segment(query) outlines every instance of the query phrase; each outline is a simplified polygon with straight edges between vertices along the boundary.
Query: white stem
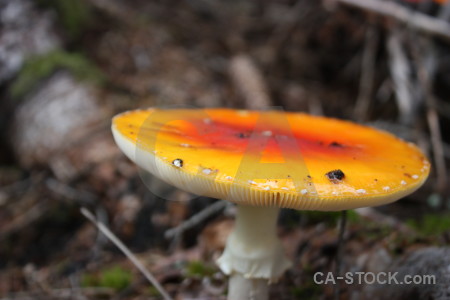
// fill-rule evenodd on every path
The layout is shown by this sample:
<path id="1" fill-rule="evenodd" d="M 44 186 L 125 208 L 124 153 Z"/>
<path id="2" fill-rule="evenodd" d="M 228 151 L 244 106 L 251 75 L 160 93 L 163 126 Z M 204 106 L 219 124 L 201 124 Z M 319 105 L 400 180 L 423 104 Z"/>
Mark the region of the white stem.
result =
<path id="1" fill-rule="evenodd" d="M 258 207 L 242 205 L 237 205 L 237 211 L 234 230 L 232 234 L 236 240 L 243 245 L 252 249 L 245 249 L 246 252 L 249 251 L 255 252 L 259 247 L 259 250 L 265 252 L 269 244 L 278 244 L 279 240 L 276 234 L 276 227 L 279 211 L 279 207 Z"/>
<path id="2" fill-rule="evenodd" d="M 268 300 L 268 283 L 267 279 L 249 279 L 242 276 L 244 275 L 236 273 L 231 276 L 229 280 L 228 299 L 233 300 Z"/>
<path id="3" fill-rule="evenodd" d="M 281 243 L 276 234 L 276 226 L 279 208 L 273 207 L 257 207 L 241 205 L 237 205 L 237 212 L 234 230 L 229 237 L 223 254 L 218 260 L 218 264 L 224 273 L 232 276 L 229 283 L 229 299 L 235 300 L 246 299 L 267 299 L 268 283 L 277 280 L 292 263 L 285 256 Z M 252 298 L 255 294 L 259 298 Z M 262 297 L 261 293 L 266 294 Z"/>

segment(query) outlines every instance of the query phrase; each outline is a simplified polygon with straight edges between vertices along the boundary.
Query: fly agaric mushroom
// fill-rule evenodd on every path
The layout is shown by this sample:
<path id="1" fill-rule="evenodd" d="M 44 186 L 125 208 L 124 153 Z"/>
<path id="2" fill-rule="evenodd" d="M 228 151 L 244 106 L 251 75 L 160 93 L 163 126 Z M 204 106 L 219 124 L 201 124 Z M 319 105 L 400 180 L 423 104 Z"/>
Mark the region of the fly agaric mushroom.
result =
<path id="1" fill-rule="evenodd" d="M 428 161 L 415 145 L 403 141 L 388 133 L 349 122 L 299 113 L 287 113 L 275 111 L 248 111 L 225 109 L 176 109 L 170 110 L 148 109 L 122 113 L 113 119 L 112 130 L 116 143 L 127 156 L 142 168 L 163 180 L 183 190 L 197 194 L 231 201 L 237 204 L 236 224 L 218 264 L 222 271 L 230 276 L 228 299 L 267 299 L 268 282 L 277 280 L 291 264 L 285 255 L 276 233 L 276 225 L 279 208 L 306 210 L 335 211 L 386 204 L 395 201 L 419 188 L 428 176 L 430 165 Z"/>

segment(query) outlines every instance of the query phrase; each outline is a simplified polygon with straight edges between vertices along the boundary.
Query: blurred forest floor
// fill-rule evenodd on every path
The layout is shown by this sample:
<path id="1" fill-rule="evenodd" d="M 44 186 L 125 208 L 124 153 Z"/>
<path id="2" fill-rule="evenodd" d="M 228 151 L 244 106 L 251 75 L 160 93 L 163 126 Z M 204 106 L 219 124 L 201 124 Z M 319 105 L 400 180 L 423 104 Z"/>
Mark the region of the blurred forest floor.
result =
<path id="1" fill-rule="evenodd" d="M 389 131 L 420 146 L 434 164 L 430 178 L 419 191 L 394 204 L 374 209 L 351 211 L 345 239 L 343 263 L 344 271 L 382 271 L 406 269 L 415 274 L 438 274 L 439 284 L 428 287 L 343 285 L 340 299 L 449 299 L 450 273 L 450 213 L 448 166 L 450 147 L 450 3 L 445 1 L 323 0 L 193 1 L 95 0 L 62 1 L 54 0 L 0 0 L 0 299 L 162 299 L 125 256 L 80 213 L 80 207 L 86 207 L 128 246 L 175 299 L 225 299 L 226 279 L 214 264 L 233 225 L 233 206 L 212 212 L 207 218 L 166 239 L 166 231 L 184 223 L 218 200 L 201 197 L 186 202 L 187 195 L 180 191 L 170 191 L 171 202 L 155 196 L 142 183 L 137 169 L 115 146 L 110 131 L 110 117 L 125 110 L 154 106 L 234 107 L 255 109 L 274 106 L 289 110 L 352 120 Z M 295 266 L 280 280 L 271 286 L 272 299 L 333 299 L 333 285 L 315 285 L 313 273 L 333 271 L 337 247 L 337 213 L 300 212 L 283 210 L 278 231 Z"/>

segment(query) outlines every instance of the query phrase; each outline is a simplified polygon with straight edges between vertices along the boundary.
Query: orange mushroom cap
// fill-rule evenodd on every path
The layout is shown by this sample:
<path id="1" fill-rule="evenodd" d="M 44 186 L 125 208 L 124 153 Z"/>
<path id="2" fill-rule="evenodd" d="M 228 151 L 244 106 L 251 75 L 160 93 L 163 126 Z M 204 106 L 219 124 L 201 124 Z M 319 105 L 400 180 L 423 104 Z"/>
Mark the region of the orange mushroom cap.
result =
<path id="1" fill-rule="evenodd" d="M 406 142 L 386 132 L 344 121 L 298 113 L 271 111 L 247 111 L 227 109 L 148 109 L 126 112 L 118 115 L 113 119 L 112 128 L 115 140 L 124 153 L 141 167 L 179 188 L 196 194 L 229 200 L 242 204 L 275 206 L 306 210 L 316 210 L 331 211 L 386 204 L 413 192 L 423 184 L 429 174 L 430 164 L 423 154 L 414 144 Z"/>

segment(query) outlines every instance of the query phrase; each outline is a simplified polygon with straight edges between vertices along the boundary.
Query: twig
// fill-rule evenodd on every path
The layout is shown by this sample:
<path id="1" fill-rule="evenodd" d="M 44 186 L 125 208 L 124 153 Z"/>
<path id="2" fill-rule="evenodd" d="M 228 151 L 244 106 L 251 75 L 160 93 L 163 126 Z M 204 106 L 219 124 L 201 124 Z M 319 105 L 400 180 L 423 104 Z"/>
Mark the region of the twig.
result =
<path id="1" fill-rule="evenodd" d="M 426 116 L 431 138 L 431 143 L 436 170 L 437 178 L 436 186 L 439 193 L 443 195 L 447 188 L 447 171 L 441 132 L 439 118 L 436 107 L 437 107 L 436 100 L 432 90 L 433 82 L 432 82 L 436 67 L 435 51 L 431 40 L 427 38 L 418 38 L 420 43 L 416 43 L 416 45 L 423 45 L 421 51 L 414 52 L 416 53 L 418 65 L 418 77 L 423 89 L 427 111 Z"/>
<path id="2" fill-rule="evenodd" d="M 242 54 L 236 56 L 231 59 L 229 69 L 229 73 L 235 87 L 242 98 L 243 98 L 246 108 L 253 109 L 263 109 L 271 106 L 271 102 L 264 79 L 260 71 L 249 56 Z"/>
<path id="3" fill-rule="evenodd" d="M 26 192 L 28 188 L 32 183 L 31 179 L 27 177 L 27 179 L 19 181 L 17 181 L 5 186 L 0 186 L 0 207 L 5 206 L 11 203 L 10 199 L 14 198 L 13 195 Z"/>
<path id="4" fill-rule="evenodd" d="M 411 80 L 409 76 L 411 73 L 409 62 L 407 57 L 400 42 L 400 33 L 398 29 L 393 29 L 390 33 L 387 45 L 390 56 L 390 71 L 395 87 L 396 98 L 399 110 L 401 123 L 406 124 L 410 124 L 414 120 L 415 110 L 415 102 L 412 93 L 413 88 L 412 87 Z"/>
<path id="5" fill-rule="evenodd" d="M 382 104 L 387 103 L 391 97 L 393 93 L 393 87 L 392 80 L 388 77 L 384 79 L 375 93 L 375 98 Z"/>
<path id="6" fill-rule="evenodd" d="M 162 295 L 165 300 L 173 300 L 159 283 L 156 279 L 145 267 L 129 249 L 101 222 L 98 222 L 94 215 L 88 210 L 85 208 L 81 208 L 80 210 L 83 215 L 90 221 L 112 242 L 125 254 L 146 278 L 158 291 Z"/>
<path id="7" fill-rule="evenodd" d="M 413 11 L 392 1 L 366 0 L 335 0 L 343 4 L 377 13 L 389 17 L 393 18 L 407 25 L 412 28 L 423 32 L 450 40 L 450 24 L 444 21 L 419 12 Z"/>
<path id="8" fill-rule="evenodd" d="M 445 158 L 450 159 L 450 146 L 449 144 L 443 143 L 443 147 L 444 155 Z"/>
<path id="9" fill-rule="evenodd" d="M 60 181 L 50 178 L 45 181 L 47 188 L 54 193 L 67 199 L 67 200 L 75 202 L 81 205 L 93 205 L 98 202 L 97 197 L 93 194 L 87 191 L 76 189 Z M 97 237 L 95 245 L 93 248 L 93 252 L 94 258 L 98 256 L 103 245 L 107 242 L 107 238 L 104 235 L 100 234 Z M 103 223 L 103 224 L 107 224 L 107 215 L 105 209 L 99 205 L 96 209 L 97 220 Z"/>
<path id="10" fill-rule="evenodd" d="M 393 217 L 379 212 L 373 208 L 369 207 L 363 207 L 365 208 L 361 208 L 355 209 L 355 212 L 359 215 L 370 220 L 379 224 L 394 228 L 404 233 L 412 233 L 413 231 L 407 226 L 397 219 Z"/>
<path id="11" fill-rule="evenodd" d="M 96 196 L 86 191 L 79 190 L 72 187 L 66 184 L 51 178 L 46 180 L 45 184 L 51 191 L 57 194 L 61 195 L 70 200 L 78 202 L 83 205 L 94 205 L 97 201 Z"/>
<path id="12" fill-rule="evenodd" d="M 52 293 L 50 293 L 51 289 L 50 286 L 44 280 L 42 276 L 39 276 L 37 271 L 34 265 L 32 264 L 27 264 L 23 269 L 23 271 L 24 277 L 27 283 L 27 286 L 32 287 L 37 287 L 35 288 L 48 296 Z"/>
<path id="13" fill-rule="evenodd" d="M 361 78 L 359 88 L 359 94 L 355 106 L 354 115 L 358 117 L 358 121 L 364 121 L 366 120 L 370 104 L 371 95 L 373 88 L 374 75 L 376 55 L 376 50 L 378 43 L 378 34 L 377 30 L 373 25 L 369 25 L 369 26 L 366 32 L 365 43 L 362 60 L 361 67 Z"/>
<path id="14" fill-rule="evenodd" d="M 295 33 L 297 28 L 301 27 L 303 25 L 309 25 L 311 22 L 311 18 L 315 17 L 315 6 L 308 1 L 301 0 L 297 0 L 292 6 L 286 7 L 282 14 L 278 13 L 278 16 L 275 20 L 274 27 L 268 38 L 269 38 L 267 44 L 271 46 L 278 55 L 282 54 L 286 52 L 285 48 L 291 46 L 289 40 L 293 33 Z M 272 63 L 274 63 L 279 60 L 273 60 Z M 278 4 L 282 7 L 281 3 Z"/>
<path id="15" fill-rule="evenodd" d="M 21 292 L 13 293 L 9 294 L 9 296 L 4 298 L 0 298 L 0 300 L 23 300 L 38 299 L 45 298 L 43 299 L 49 298 L 49 294 L 39 291 L 30 291 L 28 292 Z M 97 298 L 103 296 L 111 296 L 115 293 L 114 289 L 105 287 L 88 287 L 86 288 L 77 288 L 78 291 L 88 295 L 92 297 Z M 73 299 L 73 289 L 54 289 L 50 291 L 52 297 L 56 297 L 59 299 L 64 298 Z"/>
<path id="16" fill-rule="evenodd" d="M 79 274 L 78 274 L 73 273 L 69 275 L 70 290 L 74 300 L 88 300 L 88 297 L 80 291 L 80 279 Z"/>
<path id="17" fill-rule="evenodd" d="M 434 102 L 436 103 L 432 104 L 438 113 L 442 116 L 448 119 L 450 119 L 450 103 L 447 102 L 440 99 L 436 98 Z"/>
<path id="18" fill-rule="evenodd" d="M 19 231 L 35 221 L 41 218 L 49 209 L 48 203 L 42 202 L 38 202 L 38 203 L 29 209 L 28 209 L 21 215 L 17 217 L 11 222 L 7 224 L 1 229 L 0 234 L 0 242 L 6 237 L 11 234 Z"/>
<path id="19" fill-rule="evenodd" d="M 29 177 L 23 180 L 17 181 L 5 186 L 0 186 L 0 191 L 10 193 L 16 191 L 23 191 L 32 183 L 32 179 Z"/>
<path id="20" fill-rule="evenodd" d="M 193 227 L 202 222 L 212 215 L 220 211 L 225 208 L 229 204 L 225 201 L 218 201 L 211 205 L 210 205 L 176 227 L 168 230 L 165 233 L 165 238 L 169 239 L 178 236 L 187 230 Z"/>
<path id="21" fill-rule="evenodd" d="M 4 194 L 7 200 L 12 198 L 20 194 L 33 194 L 33 187 L 39 186 L 43 180 L 45 176 L 45 172 L 37 172 L 39 173 L 34 173 L 30 176 L 22 180 L 16 181 L 8 185 L 0 186 L 0 194 Z M 0 202 L 0 206 L 11 204 L 11 201 Z M 16 200 L 13 204 L 17 204 Z"/>
<path id="22" fill-rule="evenodd" d="M 427 110 L 427 120 L 431 136 L 431 143 L 433 151 L 437 177 L 437 187 L 438 191 L 442 194 L 447 188 L 447 171 L 445 159 L 443 143 L 441 137 L 441 132 L 439 122 L 439 118 L 437 113 L 435 109 L 428 107 Z"/>

